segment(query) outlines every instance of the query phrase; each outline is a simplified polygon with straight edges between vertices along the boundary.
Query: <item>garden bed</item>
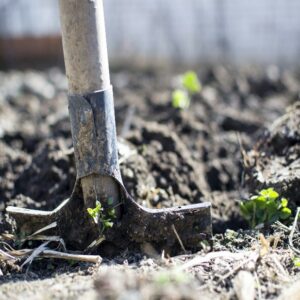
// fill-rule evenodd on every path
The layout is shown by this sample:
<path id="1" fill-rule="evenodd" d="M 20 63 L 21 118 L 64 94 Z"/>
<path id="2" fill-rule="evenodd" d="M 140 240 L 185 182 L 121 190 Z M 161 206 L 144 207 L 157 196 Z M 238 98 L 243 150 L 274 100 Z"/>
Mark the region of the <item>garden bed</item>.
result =
<path id="1" fill-rule="evenodd" d="M 293 212 L 299 206 L 300 126 L 299 104 L 300 78 L 296 73 L 271 67 L 265 70 L 253 67 L 238 70 L 230 67 L 217 66 L 198 70 L 202 86 L 201 92 L 193 97 L 189 109 L 179 110 L 172 107 L 171 95 L 175 75 L 165 71 L 118 71 L 111 74 L 114 87 L 117 129 L 120 140 L 120 165 L 124 183 L 130 194 L 142 205 L 153 208 L 169 207 L 207 201 L 211 201 L 214 236 L 214 249 L 204 246 L 201 254 L 186 254 L 173 258 L 164 258 L 147 244 L 135 251 L 123 251 L 112 258 L 105 258 L 99 267 L 84 263 L 68 263 L 57 260 L 34 261 L 29 268 L 20 269 L 18 264 L 1 263 L 2 275 L 0 279 L 4 283 L 0 289 L 0 297 L 39 297 L 47 288 L 50 298 L 74 298 L 100 295 L 104 298 L 115 299 L 117 295 L 126 293 L 125 299 L 166 296 L 172 299 L 199 299 L 199 295 L 224 299 L 237 297 L 247 282 L 254 282 L 255 297 L 273 298 L 282 293 L 292 292 L 288 288 L 297 278 L 298 269 L 293 262 L 295 254 L 289 247 L 288 239 L 289 229 L 275 225 L 267 232 L 250 231 L 240 213 L 239 202 L 258 189 L 271 186 L 288 198 Z M 0 186 L 1 232 L 11 232 L 12 224 L 4 212 L 7 205 L 49 210 L 53 209 L 71 194 L 75 179 L 75 171 L 66 95 L 66 79 L 60 69 L 52 69 L 41 72 L 33 71 L 10 71 L 0 73 Z M 292 109 L 285 115 L 287 107 L 292 105 Z"/>

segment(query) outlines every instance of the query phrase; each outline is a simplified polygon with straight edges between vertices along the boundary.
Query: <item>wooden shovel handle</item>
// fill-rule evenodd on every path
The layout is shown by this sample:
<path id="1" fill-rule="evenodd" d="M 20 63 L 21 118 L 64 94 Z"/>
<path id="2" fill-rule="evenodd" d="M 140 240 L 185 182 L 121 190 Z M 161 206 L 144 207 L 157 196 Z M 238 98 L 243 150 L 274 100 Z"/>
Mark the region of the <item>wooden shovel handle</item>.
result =
<path id="1" fill-rule="evenodd" d="M 60 0 L 60 12 L 64 57 L 69 89 L 69 94 L 85 94 L 106 89 L 110 87 L 110 80 L 108 59 L 106 37 L 103 4 L 103 0 Z M 119 196 L 119 186 L 113 179 L 107 176 L 93 175 L 81 179 L 84 198 L 87 207 L 95 207 L 96 200 L 103 202 L 110 200 L 112 206 L 117 207 L 120 201 Z M 118 216 L 118 208 L 116 212 Z"/>
<path id="2" fill-rule="evenodd" d="M 110 82 L 108 58 L 104 17 L 103 4 L 103 0 L 60 0 L 60 13 L 62 36 L 66 72 L 68 79 L 69 93 L 74 94 L 83 94 L 90 93 L 94 91 L 102 90 L 110 87 Z"/>

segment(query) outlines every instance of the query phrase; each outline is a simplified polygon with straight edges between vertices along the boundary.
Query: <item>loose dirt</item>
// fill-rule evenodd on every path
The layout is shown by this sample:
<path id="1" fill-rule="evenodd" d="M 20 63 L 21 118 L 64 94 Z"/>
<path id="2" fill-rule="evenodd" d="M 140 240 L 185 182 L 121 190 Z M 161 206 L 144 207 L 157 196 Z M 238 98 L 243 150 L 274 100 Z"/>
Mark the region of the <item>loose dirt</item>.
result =
<path id="1" fill-rule="evenodd" d="M 294 254 L 288 247 L 288 229 L 275 226 L 262 236 L 256 231 L 249 231 L 239 212 L 239 201 L 262 187 L 272 186 L 289 198 L 291 208 L 299 207 L 300 153 L 300 107 L 299 102 L 300 78 L 297 73 L 287 70 L 280 70 L 274 66 L 264 69 L 254 67 L 241 69 L 219 66 L 197 70 L 203 86 L 202 91 L 192 99 L 191 106 L 182 112 L 171 106 L 171 93 L 176 75 L 165 71 L 118 71 L 111 74 L 114 87 L 116 118 L 120 149 L 120 165 L 124 183 L 130 194 L 141 204 L 148 207 L 158 208 L 210 201 L 213 208 L 214 252 L 205 244 L 201 253 L 166 258 L 146 244 L 134 252 L 124 251 L 112 259 L 105 258 L 100 266 L 72 262 L 68 263 L 55 260 L 34 261 L 28 269 L 1 263 L 1 276 L 0 299 L 78 299 L 82 298 L 123 299 L 236 299 L 247 282 L 254 281 L 254 293 L 257 298 L 276 298 L 298 278 L 298 268 L 293 265 Z M 66 93 L 67 83 L 62 71 L 56 68 L 43 71 L 9 71 L 0 73 L 0 232 L 12 232 L 12 223 L 4 213 L 6 205 L 49 210 L 54 208 L 71 194 L 76 175 L 68 115 Z"/>

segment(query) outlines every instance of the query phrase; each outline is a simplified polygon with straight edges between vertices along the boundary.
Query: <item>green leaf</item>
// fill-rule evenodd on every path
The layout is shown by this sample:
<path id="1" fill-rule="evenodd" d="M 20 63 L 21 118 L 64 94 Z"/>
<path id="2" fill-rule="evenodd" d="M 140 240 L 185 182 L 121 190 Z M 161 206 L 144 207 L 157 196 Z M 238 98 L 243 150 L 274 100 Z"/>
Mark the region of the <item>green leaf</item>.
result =
<path id="1" fill-rule="evenodd" d="M 102 211 L 102 207 L 100 202 L 98 200 L 96 203 L 96 207 L 94 208 L 87 208 L 87 211 L 90 216 L 94 218 L 97 218 L 101 211 Z"/>
<path id="2" fill-rule="evenodd" d="M 298 257 L 294 257 L 293 259 L 293 263 L 295 267 L 300 267 L 300 258 Z"/>
<path id="3" fill-rule="evenodd" d="M 260 195 L 261 195 L 270 199 L 276 199 L 280 196 L 279 195 L 273 188 L 267 188 L 269 189 L 264 189 L 260 191 Z"/>
<path id="4" fill-rule="evenodd" d="M 290 217 L 291 213 L 291 210 L 289 208 L 285 207 L 281 209 L 280 214 L 280 218 L 284 220 Z"/>
<path id="5" fill-rule="evenodd" d="M 276 212 L 278 208 L 278 206 L 276 202 L 272 199 L 270 201 L 269 199 L 266 203 L 266 209 L 270 212 Z"/>
<path id="6" fill-rule="evenodd" d="M 110 219 L 104 219 L 102 223 L 103 223 L 104 228 L 112 228 L 113 226 L 113 221 L 112 223 Z"/>
<path id="7" fill-rule="evenodd" d="M 268 224 L 270 224 L 278 220 L 279 216 L 278 208 L 277 203 L 273 200 L 268 200 L 266 204 L 267 216 L 268 216 L 266 220 Z"/>
<path id="8" fill-rule="evenodd" d="M 280 216 L 280 211 L 279 213 L 276 209 L 276 211 L 269 214 L 269 219 L 267 221 L 268 224 L 272 224 L 277 221 L 279 220 Z"/>
<path id="9" fill-rule="evenodd" d="M 249 221 L 250 219 L 251 221 L 253 206 L 252 207 L 252 203 L 249 202 L 251 201 L 244 201 L 246 202 L 241 202 L 240 205 L 240 209 L 242 214 L 245 219 Z"/>
<path id="10" fill-rule="evenodd" d="M 285 208 L 285 206 L 286 208 L 288 204 L 288 200 L 286 198 L 282 198 L 281 201 L 281 207 Z"/>
<path id="11" fill-rule="evenodd" d="M 87 211 L 90 216 L 93 217 L 95 216 L 94 209 L 90 208 L 87 208 Z"/>
<path id="12" fill-rule="evenodd" d="M 260 196 L 257 196 L 255 200 L 258 202 L 266 202 L 267 200 L 268 199 L 264 196 L 258 195 Z"/>
<path id="13" fill-rule="evenodd" d="M 251 214 L 247 211 L 246 211 L 244 206 L 241 206 L 240 209 L 241 209 L 241 213 L 244 219 L 248 221 L 251 219 Z"/>
<path id="14" fill-rule="evenodd" d="M 116 218 L 116 213 L 114 208 L 109 208 L 107 211 L 109 216 L 113 218 Z"/>
<path id="15" fill-rule="evenodd" d="M 272 188 L 262 189 L 257 195 L 250 196 L 250 200 L 240 203 L 240 209 L 243 216 L 249 223 L 250 227 L 254 228 L 260 224 L 266 225 L 270 225 L 280 219 L 284 220 L 290 217 L 291 211 L 287 206 L 289 201 L 285 198 L 279 198 L 279 194 Z"/>
<path id="16" fill-rule="evenodd" d="M 189 71 L 185 73 L 184 73 L 182 77 L 182 84 L 185 89 L 191 94 L 194 94 L 200 92 L 201 88 L 201 85 L 197 75 L 194 71 Z"/>
<path id="17" fill-rule="evenodd" d="M 174 91 L 173 90 L 172 97 L 172 105 L 174 108 L 181 109 L 185 109 L 189 107 L 190 103 L 190 99 L 188 95 L 185 91 L 178 89 Z"/>
<path id="18" fill-rule="evenodd" d="M 258 197 L 254 200 L 258 208 L 263 209 L 265 209 L 267 205 L 266 198 L 262 197 L 264 196 L 260 196 Z"/>
<path id="19" fill-rule="evenodd" d="M 260 224 L 265 222 L 266 220 L 266 210 L 264 209 L 258 209 L 256 213 L 257 223 Z"/>

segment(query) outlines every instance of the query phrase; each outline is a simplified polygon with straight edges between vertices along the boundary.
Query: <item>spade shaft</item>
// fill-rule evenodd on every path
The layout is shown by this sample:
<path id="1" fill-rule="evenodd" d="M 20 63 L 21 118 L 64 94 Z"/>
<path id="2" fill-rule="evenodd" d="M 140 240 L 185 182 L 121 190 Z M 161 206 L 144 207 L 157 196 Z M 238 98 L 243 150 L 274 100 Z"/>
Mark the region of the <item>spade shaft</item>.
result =
<path id="1" fill-rule="evenodd" d="M 103 4 L 103 0 L 60 0 L 60 13 L 63 47 L 65 64 L 68 81 L 69 94 L 76 94 L 83 95 L 110 88 L 110 79 L 106 37 Z M 87 207 L 95 207 L 96 199 L 103 203 L 110 199 L 110 205 L 117 207 L 119 202 L 119 188 L 117 183 L 111 177 L 95 174 L 81 178 L 81 182 L 84 199 Z M 80 157 L 74 157 L 79 161 Z M 114 135 L 112 138 L 117 139 Z"/>

